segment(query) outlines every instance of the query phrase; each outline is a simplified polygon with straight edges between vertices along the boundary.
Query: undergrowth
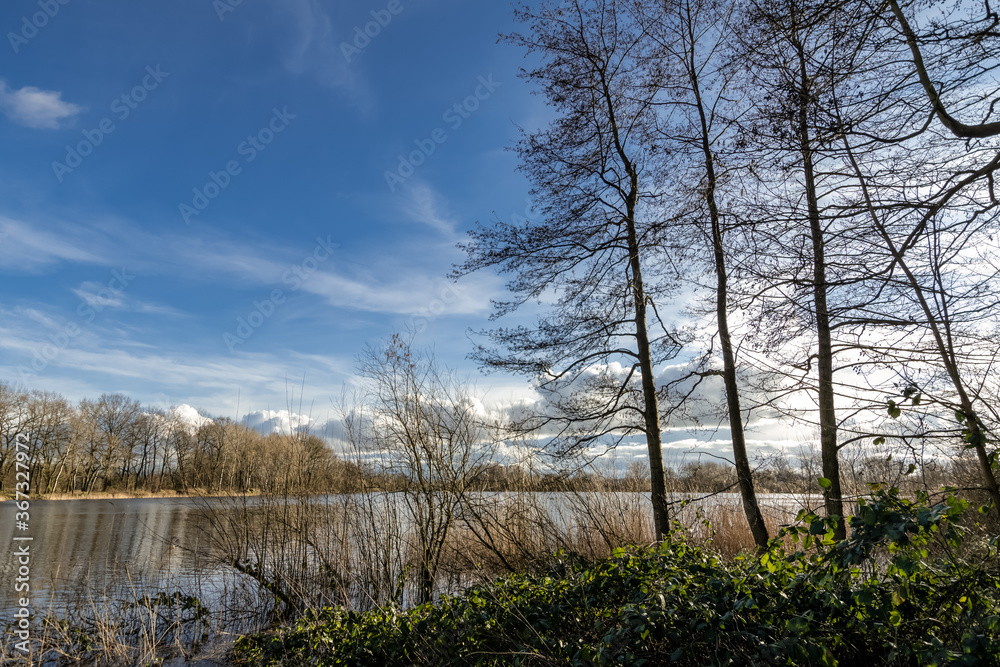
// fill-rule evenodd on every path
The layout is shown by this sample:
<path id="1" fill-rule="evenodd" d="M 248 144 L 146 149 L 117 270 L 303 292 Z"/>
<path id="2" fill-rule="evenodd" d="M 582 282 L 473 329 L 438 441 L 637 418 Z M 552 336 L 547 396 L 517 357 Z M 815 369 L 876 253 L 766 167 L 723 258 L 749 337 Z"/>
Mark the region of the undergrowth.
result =
<path id="1" fill-rule="evenodd" d="M 594 665 L 1000 665 L 1000 580 L 997 569 L 997 541 L 969 537 L 960 519 L 968 504 L 954 496 L 932 505 L 925 495 L 912 502 L 890 488 L 861 501 L 847 541 L 833 541 L 832 520 L 805 513 L 763 552 L 723 561 L 708 547 L 689 543 L 679 529 L 656 547 L 617 549 L 610 558 L 588 563 L 562 556 L 556 567 L 542 575 L 514 575 L 408 610 L 389 608 L 361 613 L 332 608 L 307 613 L 293 626 L 239 639 L 235 654 L 244 664 L 268 667 L 299 665 Z"/>

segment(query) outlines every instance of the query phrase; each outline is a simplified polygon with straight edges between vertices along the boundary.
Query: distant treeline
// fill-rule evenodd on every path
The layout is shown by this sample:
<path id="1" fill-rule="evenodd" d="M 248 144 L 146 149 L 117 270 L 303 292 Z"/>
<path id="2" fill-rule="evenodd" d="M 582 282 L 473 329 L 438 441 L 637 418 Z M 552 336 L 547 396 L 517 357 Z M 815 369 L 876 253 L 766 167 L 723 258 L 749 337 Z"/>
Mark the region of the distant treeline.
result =
<path id="1" fill-rule="evenodd" d="M 352 493 L 363 487 L 402 491 L 411 483 L 404 472 L 382 470 L 354 456 L 338 456 L 326 441 L 310 433 L 264 434 L 228 418 L 208 418 L 198 427 L 174 413 L 147 406 L 118 393 L 72 403 L 57 393 L 21 390 L 0 382 L 0 495 L 14 495 L 16 439 L 29 442 L 32 495 L 112 493 L 156 494 L 165 492 L 221 494 L 268 493 Z M 469 475 L 477 491 L 649 491 L 648 470 L 642 461 L 617 470 L 613 464 L 597 470 L 568 460 L 564 470 L 540 469 L 493 460 L 476 463 L 480 469 Z M 756 470 L 755 481 L 760 491 L 775 493 L 815 493 L 819 467 L 815 455 L 803 451 L 793 467 L 785 457 L 774 457 Z M 666 470 L 670 491 L 702 493 L 736 491 L 736 474 L 732 466 L 710 461 L 690 461 Z M 867 482 L 899 483 L 906 481 L 906 465 L 882 458 L 868 457 L 849 465 L 848 484 L 862 493 Z M 935 488 L 945 484 L 962 485 L 962 479 L 974 474 L 970 461 L 954 460 L 933 468 L 925 465 L 911 480 L 923 488 Z"/>
<path id="2" fill-rule="evenodd" d="M 228 418 L 206 419 L 199 427 L 180 419 L 176 414 L 145 406 L 119 393 L 73 404 L 58 394 L 39 391 L 24 391 L 0 383 L 0 494 L 14 494 L 15 440 L 28 438 L 32 494 L 90 493 L 99 492 L 145 493 L 201 491 L 211 493 L 243 493 L 280 483 L 297 488 L 333 487 L 351 466 L 336 458 L 321 439 L 306 435 L 297 436 L 263 435 Z"/>

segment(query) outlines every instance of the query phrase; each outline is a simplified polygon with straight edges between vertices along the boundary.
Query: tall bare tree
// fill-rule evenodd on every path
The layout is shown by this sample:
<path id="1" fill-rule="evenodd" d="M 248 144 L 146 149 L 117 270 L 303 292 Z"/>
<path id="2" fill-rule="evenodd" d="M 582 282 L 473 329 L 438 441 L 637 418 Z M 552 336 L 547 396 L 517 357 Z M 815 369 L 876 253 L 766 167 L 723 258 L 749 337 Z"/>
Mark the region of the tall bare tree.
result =
<path id="1" fill-rule="evenodd" d="M 865 95 L 863 113 L 850 95 L 835 96 L 832 107 L 853 192 L 842 204 L 845 213 L 863 217 L 871 233 L 859 243 L 867 256 L 884 255 L 888 269 L 881 288 L 893 295 L 891 311 L 881 311 L 882 322 L 907 335 L 900 354 L 906 398 L 942 408 L 960 417 L 967 446 L 976 452 L 984 487 L 1000 515 L 1000 492 L 996 477 L 996 450 L 990 451 L 985 418 L 994 410 L 990 397 L 995 396 L 996 328 L 1000 305 L 996 298 L 1000 261 L 990 247 L 1000 223 L 995 177 L 1000 168 L 1000 123 L 991 120 L 998 102 L 996 47 L 1000 46 L 999 18 L 986 2 L 957 2 L 932 17 L 924 14 L 919 27 L 913 20 L 922 13 L 917 3 L 892 1 L 879 4 L 853 3 L 856 12 L 870 17 L 869 38 L 857 50 L 883 54 L 878 74 L 855 84 Z"/>
<path id="2" fill-rule="evenodd" d="M 664 159 L 671 165 L 678 217 L 690 219 L 693 236 L 707 247 L 715 282 L 708 289 L 713 305 L 723 369 L 712 368 L 714 345 L 710 345 L 704 361 L 689 374 L 672 384 L 676 386 L 692 381 L 699 384 L 706 376 L 721 375 L 725 389 L 726 413 L 731 434 L 735 468 L 744 509 L 755 542 L 760 549 L 766 547 L 769 537 L 757 499 L 747 448 L 741 408 L 736 356 L 730 325 L 729 272 L 728 259 L 733 253 L 718 198 L 728 168 L 720 163 L 718 155 L 726 138 L 732 139 L 731 122 L 719 112 L 725 109 L 728 77 L 722 66 L 724 45 L 732 38 L 731 5 L 713 0 L 636 0 L 634 9 L 650 43 L 647 71 L 657 81 L 651 87 L 663 91 L 657 101 L 660 118 L 657 135 L 664 150 Z"/>
<path id="3" fill-rule="evenodd" d="M 754 253 L 743 266 L 757 265 L 757 280 L 749 282 L 746 292 L 757 301 L 764 330 L 766 365 L 788 369 L 784 372 L 814 396 L 822 462 L 824 503 L 827 515 L 840 518 L 834 533 L 839 540 L 847 534 L 839 458 L 841 446 L 837 408 L 838 385 L 836 355 L 851 345 L 850 332 L 842 326 L 858 305 L 852 291 L 869 274 L 849 245 L 851 220 L 834 217 L 828 209 L 841 180 L 836 172 L 836 154 L 826 105 L 831 96 L 852 77 L 851 61 L 840 63 L 841 45 L 855 35 L 850 9 L 844 4 L 804 0 L 763 0 L 746 3 L 741 9 L 732 65 L 742 73 L 744 108 L 733 107 L 742 128 L 736 145 L 744 154 L 744 187 L 748 201 L 742 213 L 754 223 Z M 803 346 L 797 358 L 788 358 L 796 337 Z"/>
<path id="4" fill-rule="evenodd" d="M 509 41 L 542 58 L 542 64 L 522 75 L 536 85 L 559 116 L 548 128 L 524 135 L 517 149 L 541 216 L 518 226 L 501 222 L 474 230 L 466 247 L 469 259 L 454 272 L 458 276 L 489 267 L 513 275 L 508 287 L 514 298 L 496 305 L 494 317 L 508 316 L 529 301 L 544 300 L 551 304 L 534 324 L 485 331 L 493 346 L 481 346 L 475 356 L 488 368 L 530 375 L 548 400 L 549 411 L 533 425 L 547 430 L 556 449 L 571 450 L 598 444 L 612 447 L 633 434 L 644 434 L 649 458 L 654 525 L 659 540 L 670 530 L 656 377 L 658 365 L 676 355 L 682 343 L 658 310 L 676 284 L 675 256 L 667 246 L 669 227 L 661 217 L 664 192 L 648 142 L 656 93 L 641 74 L 640 50 L 643 33 L 621 2 L 575 0 L 557 5 L 548 3 L 516 13 L 529 32 L 510 36 Z"/>

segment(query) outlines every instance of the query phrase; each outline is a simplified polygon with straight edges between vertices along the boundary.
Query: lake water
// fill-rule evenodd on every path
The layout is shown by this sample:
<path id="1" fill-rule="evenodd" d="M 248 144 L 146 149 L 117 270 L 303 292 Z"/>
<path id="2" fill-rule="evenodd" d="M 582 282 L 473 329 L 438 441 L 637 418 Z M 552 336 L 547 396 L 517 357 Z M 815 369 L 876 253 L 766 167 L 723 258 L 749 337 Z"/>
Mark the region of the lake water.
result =
<path id="1" fill-rule="evenodd" d="M 206 546 L 206 522 L 203 505 L 195 499 L 127 499 L 119 500 L 32 501 L 30 509 L 30 531 L 25 533 L 16 529 L 14 518 L 15 508 L 12 503 L 0 503 L 0 543 L 13 552 L 14 536 L 31 535 L 31 594 L 40 611 L 51 602 L 51 592 L 65 592 L 80 583 L 87 582 L 97 589 L 112 575 L 122 573 L 127 568 L 138 576 L 158 576 L 165 582 L 183 583 L 203 579 L 214 574 L 211 567 L 195 556 Z M 12 556 L 0 562 L 0 582 L 13 582 L 19 565 Z M 13 606 L 18 595 L 11 584 L 3 587 L 0 602 L 4 608 Z"/>
<path id="2" fill-rule="evenodd" d="M 145 579 L 185 587 L 194 583 L 204 586 L 225 573 L 199 555 L 210 551 L 208 509 L 203 499 L 172 498 L 168 499 L 144 499 L 32 501 L 30 527 L 31 543 L 31 593 L 36 604 L 48 606 L 53 592 L 65 594 L 85 582 L 98 591 L 110 575 L 119 575 L 126 570 Z M 12 586 L 18 567 L 13 555 L 14 536 L 26 534 L 16 530 L 13 502 L 0 503 L 0 543 L 11 554 L 0 561 L 0 608 L 8 609 L 14 606 L 18 595 Z M 780 507 L 792 512 L 807 502 L 816 503 L 817 498 L 771 494 L 760 496 L 761 504 L 767 507 Z M 739 495 L 722 494 L 711 499 L 712 503 L 739 506 Z"/>
<path id="3" fill-rule="evenodd" d="M 5 552 L 0 564 L 0 628 L 10 623 L 20 595 L 14 588 L 18 567 L 14 549 L 25 542 L 14 542 L 16 536 L 31 535 L 30 592 L 33 614 L 62 616 L 66 609 L 88 605 L 88 595 L 97 601 L 134 600 L 142 596 L 175 591 L 197 596 L 214 614 L 217 609 L 235 610 L 243 627 L 228 626 L 236 631 L 249 629 L 247 609 L 266 610 L 269 603 L 262 605 L 255 582 L 212 560 L 212 512 L 225 512 L 226 503 L 214 503 L 215 511 L 209 508 L 210 499 L 146 499 L 31 501 L 29 533 L 17 530 L 14 503 L 0 503 L 0 540 Z M 761 495 L 762 507 L 782 510 L 783 516 L 792 516 L 805 504 L 818 505 L 817 497 Z M 707 505 L 724 505 L 738 510 L 740 503 L 738 494 L 721 494 L 703 502 Z M 555 510 L 573 505 L 561 494 L 545 494 L 544 505 Z M 649 504 L 647 494 L 618 494 L 642 512 Z M 690 505 L 682 514 L 693 517 L 695 508 Z M 485 494 L 495 498 L 504 494 Z"/>
<path id="4" fill-rule="evenodd" d="M 19 565 L 13 551 L 25 544 L 30 544 L 30 602 L 36 621 L 33 637 L 37 636 L 39 617 L 68 617 L 76 624 L 82 618 L 104 615 L 111 618 L 125 618 L 123 611 L 146 595 L 154 597 L 162 593 L 197 597 L 213 614 L 223 607 L 222 603 L 236 588 L 255 596 L 256 584 L 211 561 L 210 523 L 206 500 L 175 498 L 53 501 L 31 501 L 28 533 L 17 529 L 13 502 L 0 503 L 0 539 L 4 555 L 0 564 L 0 629 L 12 622 L 19 598 L 28 594 L 14 590 Z M 205 626 L 193 621 L 184 625 L 186 639 L 202 638 Z M 210 634 L 208 644 L 196 639 L 201 649 L 211 651 L 218 643 L 216 634 Z M 32 536 L 31 542 L 15 541 L 15 537 Z"/>

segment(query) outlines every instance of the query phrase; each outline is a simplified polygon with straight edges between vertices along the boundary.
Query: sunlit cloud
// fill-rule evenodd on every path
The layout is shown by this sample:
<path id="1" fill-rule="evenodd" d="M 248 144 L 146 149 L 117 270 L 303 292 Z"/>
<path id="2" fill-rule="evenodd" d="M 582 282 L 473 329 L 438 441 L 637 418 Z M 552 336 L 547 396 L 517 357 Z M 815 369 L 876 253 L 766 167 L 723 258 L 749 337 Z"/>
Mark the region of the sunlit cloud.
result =
<path id="1" fill-rule="evenodd" d="M 62 100 L 62 92 L 45 90 L 30 86 L 14 89 L 9 88 L 5 81 L 0 80 L 0 110 L 13 122 L 34 129 L 59 129 L 62 121 L 75 117 L 85 109 L 81 106 Z"/>

